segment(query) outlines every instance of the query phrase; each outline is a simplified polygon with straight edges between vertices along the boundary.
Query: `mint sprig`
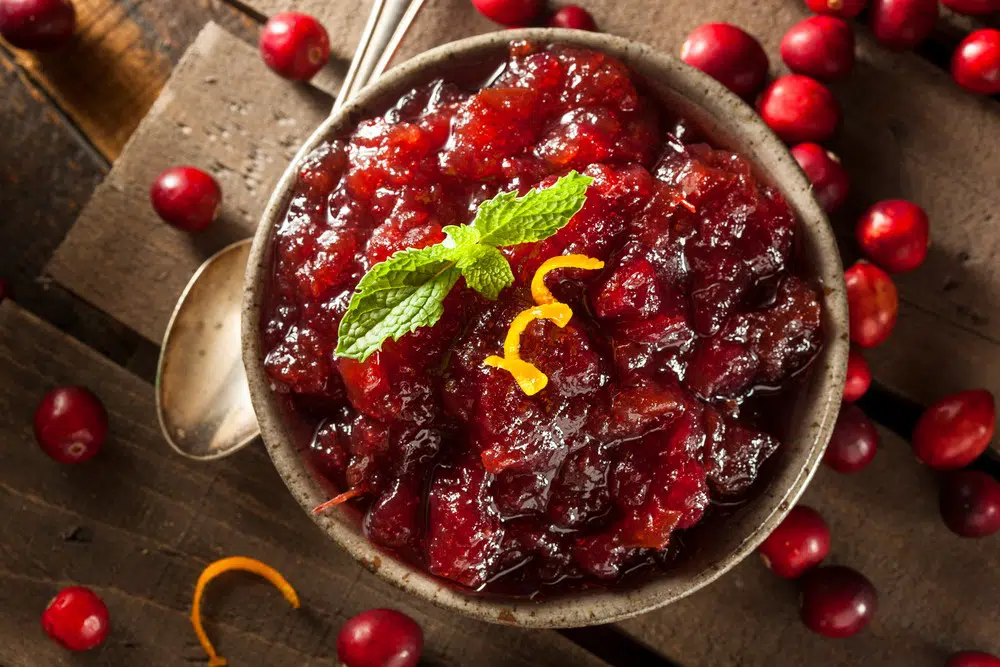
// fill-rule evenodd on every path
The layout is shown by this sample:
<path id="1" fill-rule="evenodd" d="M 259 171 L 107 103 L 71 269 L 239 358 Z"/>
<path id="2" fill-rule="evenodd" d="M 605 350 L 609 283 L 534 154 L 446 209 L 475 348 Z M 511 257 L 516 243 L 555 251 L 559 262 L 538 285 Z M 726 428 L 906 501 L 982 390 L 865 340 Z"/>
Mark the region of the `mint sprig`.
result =
<path id="1" fill-rule="evenodd" d="M 585 203 L 587 188 L 593 179 L 573 171 L 557 180 L 550 188 L 532 190 L 520 198 L 516 192 L 501 193 L 480 205 L 473 221 L 467 225 L 445 227 L 446 241 L 429 247 L 399 251 L 386 260 L 373 266 L 360 281 L 338 330 L 337 356 L 362 361 L 380 348 L 387 338 L 397 340 L 420 327 L 434 325 L 443 314 L 443 301 L 460 277 L 464 276 L 467 285 L 494 301 L 503 289 L 514 283 L 514 276 L 508 261 L 498 247 L 544 240 L 566 225 Z"/>

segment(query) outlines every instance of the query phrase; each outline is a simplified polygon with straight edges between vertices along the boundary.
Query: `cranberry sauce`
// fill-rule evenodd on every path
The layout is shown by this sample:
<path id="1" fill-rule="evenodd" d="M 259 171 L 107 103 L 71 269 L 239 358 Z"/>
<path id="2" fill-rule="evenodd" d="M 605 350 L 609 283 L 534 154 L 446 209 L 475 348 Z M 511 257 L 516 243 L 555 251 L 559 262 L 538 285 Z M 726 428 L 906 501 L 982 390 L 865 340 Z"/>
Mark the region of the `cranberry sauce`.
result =
<path id="1" fill-rule="evenodd" d="M 821 344 L 821 305 L 816 287 L 798 275 L 790 259 L 797 221 L 777 191 L 757 180 L 745 158 L 698 141 L 687 122 L 674 120 L 639 89 L 624 65 L 609 56 L 575 47 L 514 43 L 506 67 L 487 88 L 471 93 L 441 80 L 409 92 L 382 117 L 362 121 L 350 135 L 321 144 L 302 164 L 291 205 L 276 232 L 273 276 L 263 329 L 267 370 L 276 388 L 319 425 L 308 456 L 336 494 L 352 488 L 368 539 L 423 569 L 468 589 L 525 594 L 620 581 L 625 573 L 650 563 L 666 566 L 682 532 L 698 523 L 713 504 L 728 505 L 746 496 L 763 462 L 779 448 L 778 431 L 762 426 L 757 397 L 768 395 L 767 404 L 814 358 Z M 383 347 L 364 362 L 334 358 L 338 325 L 363 272 L 398 250 L 440 243 L 445 225 L 469 223 L 479 203 L 503 191 L 528 189 L 574 168 L 593 177 L 584 208 L 560 231 L 544 241 L 504 248 L 517 280 L 492 303 L 459 282 L 447 298 L 442 320 Z M 557 270 L 547 284 L 575 313 L 564 330 L 545 320 L 532 323 L 522 336 L 521 355 L 550 377 L 545 390 L 526 397 L 508 372 L 483 365 L 486 356 L 500 353 L 511 320 L 532 302 L 527 284 L 544 259 L 574 252 L 606 261 L 603 271 Z"/>

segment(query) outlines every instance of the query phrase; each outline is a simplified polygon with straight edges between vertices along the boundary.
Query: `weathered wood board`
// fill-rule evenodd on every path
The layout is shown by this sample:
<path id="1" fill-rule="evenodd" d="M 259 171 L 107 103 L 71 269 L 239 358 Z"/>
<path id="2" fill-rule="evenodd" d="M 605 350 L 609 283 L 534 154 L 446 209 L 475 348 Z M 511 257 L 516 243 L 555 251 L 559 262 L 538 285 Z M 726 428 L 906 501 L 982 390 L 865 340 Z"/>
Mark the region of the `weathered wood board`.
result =
<path id="1" fill-rule="evenodd" d="M 0 278 L 6 280 L 10 291 L 50 322 L 98 348 L 105 354 L 123 362 L 134 352 L 137 336 L 121 324 L 81 302 L 51 281 L 39 279 L 47 262 L 106 171 L 106 166 L 56 110 L 52 108 L 45 96 L 6 56 L 0 53 L 0 126 L 8 129 L 0 134 Z"/>
<path id="2" fill-rule="evenodd" d="M 157 97 L 172 68 L 207 20 L 219 21 L 228 30 L 249 40 L 256 37 L 257 21 L 224 2 L 153 0 L 126 3 L 115 0 L 74 0 L 77 16 L 77 30 L 73 41 L 64 49 L 52 53 L 36 54 L 7 47 L 17 62 L 54 99 L 105 157 L 114 159 Z"/>
<path id="3" fill-rule="evenodd" d="M 177 67 L 165 90 L 81 215 L 50 263 L 49 272 L 59 283 L 156 343 L 160 341 L 174 304 L 191 274 L 206 258 L 229 243 L 251 236 L 273 185 L 303 141 L 329 110 L 330 98 L 313 88 L 284 81 L 267 69 L 253 48 L 210 23 Z M 205 232 L 193 236 L 164 224 L 148 204 L 148 190 L 159 171 L 177 164 L 195 164 L 214 174 L 225 193 L 220 218 Z"/>
<path id="4" fill-rule="evenodd" d="M 0 552 L 0 602 L 6 610 L 0 621 L 0 663 L 6 667 L 33 667 L 83 664 L 168 666 L 205 663 L 187 616 L 195 581 L 204 565 L 217 558 L 236 554 L 259 558 L 280 570 L 300 593 L 304 607 L 294 612 L 272 587 L 250 575 L 228 575 L 211 586 L 206 599 L 206 626 L 218 649 L 233 665 L 319 667 L 334 662 L 336 631 L 347 618 L 369 607 L 397 606 L 417 619 L 425 631 L 427 665 L 537 665 L 595 667 L 605 664 L 553 632 L 529 632 L 467 620 L 402 595 L 358 565 L 319 531 L 287 492 L 261 446 L 254 446 L 224 461 L 205 465 L 179 458 L 162 439 L 157 426 L 152 387 L 8 301 L 0 305 L 0 509 L 8 538 Z M 30 420 L 41 394 L 57 384 L 84 384 L 104 400 L 110 415 L 111 436 L 94 460 L 75 466 L 59 465 L 47 458 L 34 442 Z M 47 602 L 62 585 L 89 585 L 108 602 L 114 629 L 105 645 L 82 661 L 43 638 L 38 619 Z"/>

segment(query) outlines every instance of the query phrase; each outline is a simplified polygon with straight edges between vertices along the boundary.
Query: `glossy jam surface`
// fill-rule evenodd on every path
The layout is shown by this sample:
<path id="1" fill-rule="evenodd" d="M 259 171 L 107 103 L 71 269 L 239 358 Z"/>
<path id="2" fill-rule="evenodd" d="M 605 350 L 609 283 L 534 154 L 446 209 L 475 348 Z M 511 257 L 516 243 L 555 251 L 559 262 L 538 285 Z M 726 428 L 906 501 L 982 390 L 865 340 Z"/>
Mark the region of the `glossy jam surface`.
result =
<path id="1" fill-rule="evenodd" d="M 574 47 L 515 44 L 504 69 L 477 93 L 440 81 L 410 92 L 382 117 L 361 122 L 353 133 L 322 145 L 304 161 L 288 213 L 276 232 L 273 280 L 263 328 L 268 372 L 275 391 L 285 393 L 303 415 L 319 424 L 308 455 L 334 494 L 351 488 L 369 540 L 424 569 L 465 588 L 526 595 L 615 582 L 634 569 L 668 567 L 683 532 L 715 509 L 745 497 L 763 464 L 780 446 L 760 406 L 771 403 L 813 359 L 821 344 L 819 294 L 790 264 L 797 222 L 778 192 L 758 181 L 743 157 L 698 142 L 689 123 L 672 117 L 639 89 L 624 65 L 608 56 Z M 565 228 L 542 242 L 504 248 L 518 282 L 492 303 L 459 283 L 448 297 L 441 321 L 386 345 L 364 362 L 333 358 L 337 328 L 356 283 L 368 268 L 401 249 L 441 242 L 443 225 L 469 223 L 479 203 L 499 192 L 548 184 L 572 168 L 594 176 L 585 206 Z M 499 353 L 513 317 L 531 303 L 528 285 L 537 267 L 550 256 L 583 253 L 607 262 L 603 271 L 558 270 L 548 275 L 547 286 L 575 313 L 567 328 L 536 321 L 522 336 L 521 355 L 549 376 L 549 385 L 534 397 L 523 394 L 509 373 L 483 365 L 486 356 Z"/>

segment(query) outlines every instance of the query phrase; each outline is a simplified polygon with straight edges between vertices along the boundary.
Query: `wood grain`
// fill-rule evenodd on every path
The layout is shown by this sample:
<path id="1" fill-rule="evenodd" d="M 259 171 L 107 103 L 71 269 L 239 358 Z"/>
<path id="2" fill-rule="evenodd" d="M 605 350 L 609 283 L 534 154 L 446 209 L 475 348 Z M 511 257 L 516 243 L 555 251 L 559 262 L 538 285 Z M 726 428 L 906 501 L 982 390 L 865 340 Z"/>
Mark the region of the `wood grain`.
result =
<path id="1" fill-rule="evenodd" d="M 337 630 L 346 618 L 369 607 L 394 606 L 414 616 L 425 629 L 428 665 L 574 665 L 594 667 L 604 664 L 554 632 L 529 632 L 463 619 L 402 595 L 366 571 L 325 538 L 289 495 L 261 447 L 253 447 L 223 462 L 198 464 L 174 455 L 156 429 L 152 387 L 7 301 L 0 305 L 0 457 L 0 509 L 11 537 L 0 550 L 0 602 L 6 611 L 0 618 L 0 663 L 7 667 L 30 667 L 78 664 L 151 665 L 203 664 L 204 660 L 187 618 L 194 582 L 207 562 L 229 554 L 257 557 L 281 570 L 303 598 L 303 610 L 293 611 L 271 586 L 249 575 L 231 575 L 212 585 L 207 598 L 207 626 L 221 653 L 234 665 L 318 667 L 331 664 Z M 102 398 L 110 413 L 111 437 L 96 459 L 78 466 L 61 466 L 48 459 L 34 443 L 29 422 L 38 398 L 53 385 L 86 384 Z M 59 587 L 75 583 L 90 586 L 108 602 L 114 629 L 102 649 L 79 660 L 42 638 L 37 616 Z"/>
<path id="2" fill-rule="evenodd" d="M 832 546 L 828 562 L 847 565 L 865 574 L 880 593 L 876 616 L 870 628 L 848 640 L 830 640 L 810 633 L 799 620 L 795 584 L 775 577 L 753 556 L 706 589 L 677 604 L 620 624 L 654 648 L 668 653 L 686 667 L 801 665 L 876 665 L 918 667 L 940 667 L 950 652 L 973 648 L 1000 654 L 1000 612 L 995 599 L 1000 587 L 1000 536 L 975 540 L 959 538 L 948 531 L 937 513 L 937 481 L 930 471 L 916 462 L 907 443 L 886 429 L 879 429 L 880 449 L 872 465 L 860 473 L 844 476 L 821 467 L 802 501 L 820 512 L 831 526 Z"/>
<path id="3" fill-rule="evenodd" d="M 331 100 L 314 88 L 281 80 L 265 67 L 253 48 L 213 24 L 208 24 L 174 72 L 157 103 L 130 140 L 129 146 L 99 187 L 49 264 L 49 271 L 58 282 L 154 342 L 160 341 L 174 304 L 191 274 L 203 260 L 229 243 L 251 235 L 271 189 L 302 141 L 328 112 Z M 207 231 L 195 236 L 174 229 L 160 221 L 148 203 L 148 189 L 158 172 L 175 164 L 195 164 L 213 173 L 222 187 L 225 199 L 220 217 Z"/>
<path id="4" fill-rule="evenodd" d="M 34 54 L 4 45 L 18 63 L 58 104 L 105 157 L 112 160 L 118 156 L 125 143 L 155 100 L 176 62 L 206 21 L 215 20 L 248 39 L 254 39 L 257 27 L 253 19 L 219 0 L 143 0 L 128 3 L 115 0 L 75 0 L 77 15 L 77 33 L 72 43 L 64 50 L 48 54 Z"/>
<path id="5" fill-rule="evenodd" d="M 0 226 L 0 276 L 7 281 L 14 298 L 59 327 L 99 348 L 104 354 L 123 362 L 135 352 L 138 336 L 106 315 L 86 305 L 50 281 L 40 278 L 45 264 L 69 228 L 107 168 L 103 161 L 49 103 L 44 94 L 8 59 L 0 52 L 0 125 L 10 131 L 0 132 L 0 209 L 3 213 L 3 222 Z"/>

